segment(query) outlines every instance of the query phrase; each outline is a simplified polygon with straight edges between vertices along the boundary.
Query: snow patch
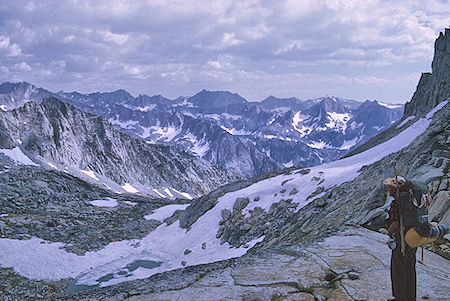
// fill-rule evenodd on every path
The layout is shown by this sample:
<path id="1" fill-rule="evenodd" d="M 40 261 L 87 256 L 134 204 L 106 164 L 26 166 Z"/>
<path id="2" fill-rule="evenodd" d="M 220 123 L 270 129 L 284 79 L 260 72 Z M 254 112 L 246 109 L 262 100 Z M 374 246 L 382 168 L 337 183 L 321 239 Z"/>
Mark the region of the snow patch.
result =
<path id="1" fill-rule="evenodd" d="M 140 137 L 144 139 L 149 137 L 151 133 L 152 128 L 148 127 L 146 127 L 140 126 L 143 132 L 142 134 L 138 134 Z M 149 142 L 148 140 L 147 143 Z"/>
<path id="2" fill-rule="evenodd" d="M 210 263 L 244 255 L 249 249 L 262 240 L 264 236 L 249 242 L 249 248 L 232 248 L 226 243 L 221 245 L 219 240 L 214 237 L 218 227 L 210 226 L 216 222 L 215 216 L 206 214 L 195 223 L 190 231 L 180 228 L 178 221 L 169 226 L 163 224 L 141 240 L 127 240 L 111 243 L 99 251 L 91 251 L 82 256 L 66 252 L 63 248 L 64 244 L 50 242 L 34 237 L 28 240 L 20 240 L 0 238 L 0 248 L 2 252 L 0 267 L 12 267 L 16 273 L 30 279 L 49 280 L 55 280 L 67 278 L 78 278 L 77 285 L 96 285 L 105 286 L 133 280 L 146 278 L 157 273 L 184 267 L 181 263 L 182 259 L 187 262 L 187 266 Z M 147 260 L 161 262 L 160 266 L 148 269 L 144 267 L 137 272 L 130 273 L 125 277 L 120 277 L 119 271 L 137 260 Z M 110 274 L 118 275 L 112 279 L 102 282 L 101 278 Z M 191 254 L 183 255 L 186 249 L 192 250 Z M 203 243 L 207 244 L 205 251 L 201 247 Z"/>
<path id="3" fill-rule="evenodd" d="M 204 116 L 205 118 L 209 118 L 217 121 L 220 120 L 220 115 L 218 114 L 205 114 Z"/>
<path id="4" fill-rule="evenodd" d="M 134 129 L 136 125 L 140 124 L 139 123 L 138 121 L 130 120 L 129 120 L 125 122 L 119 120 L 119 116 L 117 115 L 115 119 L 110 118 L 109 121 L 111 124 L 116 125 L 122 128 L 127 129 Z"/>
<path id="5" fill-rule="evenodd" d="M 49 162 L 45 162 L 52 168 L 58 170 L 58 168 L 53 164 Z"/>
<path id="6" fill-rule="evenodd" d="M 167 196 L 159 192 L 157 189 L 153 188 L 153 191 L 159 195 L 159 196 L 163 198 L 167 198 Z"/>
<path id="7" fill-rule="evenodd" d="M 173 104 L 172 107 L 187 106 L 185 107 L 193 108 L 197 106 L 195 105 L 187 100 L 188 99 L 184 99 L 182 103 Z"/>
<path id="8" fill-rule="evenodd" d="M 414 115 L 407 117 L 406 119 L 402 121 L 399 125 L 396 126 L 396 128 L 400 128 L 401 127 L 407 123 L 411 120 L 412 120 L 417 117 Z"/>
<path id="9" fill-rule="evenodd" d="M 283 163 L 284 167 L 288 168 L 294 166 L 294 165 L 292 160 L 286 163 Z"/>
<path id="10" fill-rule="evenodd" d="M 176 210 L 182 210 L 186 209 L 189 205 L 190 204 L 171 204 L 173 205 L 168 205 L 158 208 L 157 209 L 153 211 L 153 213 L 149 215 L 145 215 L 144 218 L 146 220 L 150 220 L 152 219 L 162 221 L 167 218 L 171 216 Z"/>
<path id="11" fill-rule="evenodd" d="M 303 137 L 311 133 L 312 132 L 312 128 L 304 125 L 300 123 L 303 121 L 311 118 L 312 117 L 308 115 L 303 115 L 299 112 L 296 112 L 293 117 L 292 125 L 295 130 L 301 134 L 301 137 Z"/>
<path id="12" fill-rule="evenodd" d="M 2 153 L 10 158 L 16 162 L 16 163 L 26 165 L 38 166 L 38 164 L 34 163 L 30 158 L 25 155 L 19 147 L 16 147 L 12 149 L 0 149 L 0 153 Z"/>
<path id="13" fill-rule="evenodd" d="M 396 109 L 401 108 L 404 106 L 395 104 L 390 104 L 379 102 L 378 103 L 378 104 L 387 108 L 392 109 Z"/>
<path id="14" fill-rule="evenodd" d="M 347 113 L 343 113 L 329 112 L 327 117 L 328 122 L 325 124 L 327 128 L 336 128 L 341 130 L 344 132 L 346 129 L 348 120 L 350 120 L 351 116 Z"/>
<path id="15" fill-rule="evenodd" d="M 300 122 L 304 120 L 301 116 L 301 112 L 296 112 L 293 117 L 292 125 L 295 129 L 297 127 Z"/>
<path id="16" fill-rule="evenodd" d="M 85 170 L 79 170 L 88 176 L 98 181 L 99 181 L 99 180 L 93 171 Z"/>
<path id="17" fill-rule="evenodd" d="M 117 200 L 110 198 L 105 198 L 107 199 L 97 200 L 89 201 L 90 204 L 97 207 L 109 207 L 111 208 L 117 206 L 118 204 Z"/>
<path id="18" fill-rule="evenodd" d="M 165 188 L 164 191 L 169 197 L 173 198 L 174 196 L 170 190 L 169 188 Z"/>
<path id="19" fill-rule="evenodd" d="M 225 117 L 227 119 L 238 120 L 242 119 L 241 116 L 229 114 L 227 113 L 222 113 L 221 115 Z"/>
<path id="20" fill-rule="evenodd" d="M 312 148 L 319 149 L 330 148 L 330 147 L 326 142 L 322 141 L 312 141 L 311 143 L 307 143 L 308 146 Z"/>
<path id="21" fill-rule="evenodd" d="M 138 190 L 134 187 L 128 183 L 126 183 L 122 186 L 121 186 L 124 190 L 130 193 L 137 193 L 140 191 Z"/>
<path id="22" fill-rule="evenodd" d="M 245 129 L 238 130 L 234 128 L 228 128 L 222 125 L 220 127 L 224 130 L 231 134 L 232 135 L 242 135 L 242 136 L 246 135 L 250 135 L 253 133 L 243 130 Z"/>
<path id="23" fill-rule="evenodd" d="M 358 138 L 356 136 L 354 139 L 350 140 L 345 140 L 342 145 L 341 145 L 339 149 L 342 150 L 347 150 L 354 146 L 358 142 Z"/>
<path id="24" fill-rule="evenodd" d="M 133 206 L 133 207 L 137 205 L 138 203 L 130 201 L 123 201 L 124 204 L 131 206 Z"/>
<path id="25" fill-rule="evenodd" d="M 292 138 L 279 136 L 273 135 L 263 135 L 263 138 L 268 139 L 276 139 L 284 141 L 292 141 Z"/>
<path id="26" fill-rule="evenodd" d="M 160 139 L 165 141 L 168 142 L 172 141 L 177 135 L 181 133 L 182 129 L 182 127 L 176 128 L 176 127 L 172 125 L 173 126 L 165 127 L 163 128 L 158 126 L 154 126 L 150 127 L 150 130 L 152 130 L 153 134 L 159 134 L 160 136 L 159 140 Z"/>
<path id="27" fill-rule="evenodd" d="M 209 143 L 208 142 L 200 141 L 199 143 L 195 144 L 193 148 L 191 148 L 191 152 L 195 155 L 201 158 L 209 151 L 210 147 Z"/>
<path id="28" fill-rule="evenodd" d="M 0 109 L 3 111 L 7 111 L 7 109 L 6 105 L 0 105 Z"/>
<path id="29" fill-rule="evenodd" d="M 184 140 L 185 139 L 192 143 L 194 145 L 188 150 L 198 157 L 202 158 L 209 150 L 210 149 L 210 145 L 209 144 L 204 138 L 199 141 L 195 135 L 189 132 L 184 136 Z"/>
<path id="30" fill-rule="evenodd" d="M 172 187 L 173 191 L 174 191 L 187 199 L 192 200 L 193 198 L 190 194 L 185 192 L 181 192 L 173 188 Z"/>
<path id="31" fill-rule="evenodd" d="M 361 128 L 363 125 L 363 123 L 357 123 L 354 121 L 350 124 L 350 128 L 353 130 L 355 130 L 357 128 Z"/>
<path id="32" fill-rule="evenodd" d="M 155 104 L 152 104 L 148 105 L 144 107 L 137 107 L 136 109 L 142 112 L 146 112 L 151 111 L 155 108 L 156 108 L 157 105 Z"/>
<path id="33" fill-rule="evenodd" d="M 440 103 L 428 113 L 426 114 L 426 118 L 429 119 L 433 118 L 434 114 L 448 104 L 449 100 L 448 98 L 447 100 Z"/>

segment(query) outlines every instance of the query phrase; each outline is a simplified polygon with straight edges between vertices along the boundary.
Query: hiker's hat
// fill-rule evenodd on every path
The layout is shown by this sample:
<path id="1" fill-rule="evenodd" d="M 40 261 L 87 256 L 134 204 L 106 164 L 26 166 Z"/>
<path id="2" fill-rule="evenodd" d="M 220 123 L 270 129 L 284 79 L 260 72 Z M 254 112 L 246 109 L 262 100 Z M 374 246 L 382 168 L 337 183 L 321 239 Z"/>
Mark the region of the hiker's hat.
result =
<path id="1" fill-rule="evenodd" d="M 387 185 L 395 188 L 399 186 L 397 184 L 395 178 L 387 178 L 383 180 L 383 184 Z M 399 185 L 406 183 L 406 179 L 401 176 L 396 177 L 398 178 Z"/>

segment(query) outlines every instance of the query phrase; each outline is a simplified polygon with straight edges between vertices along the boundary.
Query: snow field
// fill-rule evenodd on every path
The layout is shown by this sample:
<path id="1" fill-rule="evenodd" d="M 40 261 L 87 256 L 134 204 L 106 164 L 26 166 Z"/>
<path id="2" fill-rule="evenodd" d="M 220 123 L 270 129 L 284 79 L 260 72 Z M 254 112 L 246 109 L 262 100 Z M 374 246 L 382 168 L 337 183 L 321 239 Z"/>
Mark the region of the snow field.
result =
<path id="1" fill-rule="evenodd" d="M 17 164 L 26 165 L 38 166 L 38 164 L 34 163 L 30 158 L 25 155 L 19 147 L 15 147 L 12 149 L 0 149 L 0 153 L 2 153 L 16 162 Z"/>

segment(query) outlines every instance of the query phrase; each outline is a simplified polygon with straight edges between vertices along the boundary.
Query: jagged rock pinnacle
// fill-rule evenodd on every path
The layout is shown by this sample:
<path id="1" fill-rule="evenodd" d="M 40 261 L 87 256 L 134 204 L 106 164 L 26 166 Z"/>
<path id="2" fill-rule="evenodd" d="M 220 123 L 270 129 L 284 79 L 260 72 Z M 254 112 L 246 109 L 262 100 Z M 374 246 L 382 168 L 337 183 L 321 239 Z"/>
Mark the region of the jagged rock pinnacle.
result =
<path id="1" fill-rule="evenodd" d="M 434 58 L 432 64 L 432 73 L 422 73 L 421 77 L 411 101 L 405 104 L 405 116 L 414 115 L 422 116 L 425 114 L 439 103 L 449 98 L 450 96 L 450 28 L 446 28 L 444 33 L 441 32 L 435 43 L 435 49 Z"/>

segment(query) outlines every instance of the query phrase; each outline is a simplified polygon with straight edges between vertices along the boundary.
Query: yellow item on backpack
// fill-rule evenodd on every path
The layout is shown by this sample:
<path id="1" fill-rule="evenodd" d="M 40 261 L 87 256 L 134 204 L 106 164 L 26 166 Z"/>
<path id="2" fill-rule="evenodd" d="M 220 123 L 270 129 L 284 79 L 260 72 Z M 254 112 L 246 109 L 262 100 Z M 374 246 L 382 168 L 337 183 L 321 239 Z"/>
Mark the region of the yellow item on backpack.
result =
<path id="1" fill-rule="evenodd" d="M 406 232 L 405 237 L 405 241 L 408 245 L 409 247 L 414 248 L 425 245 L 432 242 L 436 240 L 436 237 L 426 237 L 420 236 L 420 235 L 413 227 Z"/>

